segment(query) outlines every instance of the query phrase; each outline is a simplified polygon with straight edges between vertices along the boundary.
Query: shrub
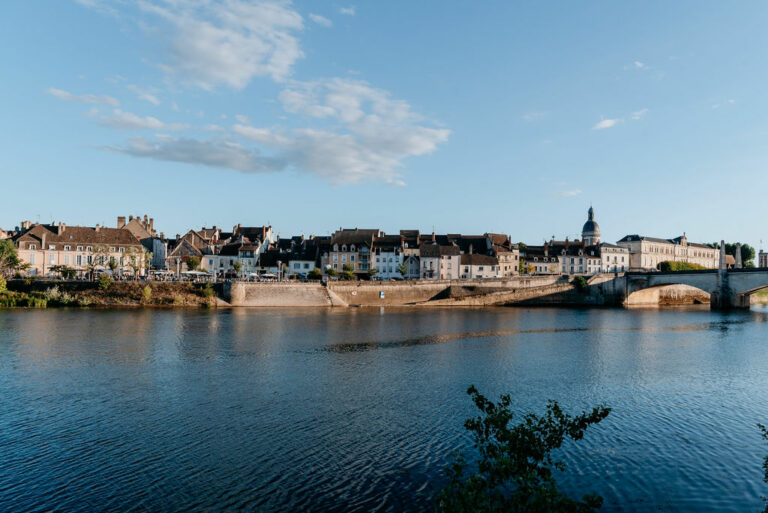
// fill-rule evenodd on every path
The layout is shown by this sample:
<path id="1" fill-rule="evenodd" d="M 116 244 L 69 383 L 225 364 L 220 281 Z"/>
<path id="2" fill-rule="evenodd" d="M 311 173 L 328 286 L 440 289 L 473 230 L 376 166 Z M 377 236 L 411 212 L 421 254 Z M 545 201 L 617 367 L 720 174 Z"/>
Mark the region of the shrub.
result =
<path id="1" fill-rule="evenodd" d="M 703 270 L 707 269 L 707 268 L 698 264 L 683 262 L 668 261 L 664 261 L 658 264 L 658 269 L 661 271 L 680 271 L 699 270 Z"/>
<path id="2" fill-rule="evenodd" d="M 98 281 L 98 285 L 101 290 L 108 290 L 112 284 L 112 280 L 108 274 L 104 273 L 99 276 Z"/>
<path id="3" fill-rule="evenodd" d="M 578 291 L 583 292 L 587 289 L 588 285 L 586 279 L 582 276 L 576 276 L 573 281 L 573 285 L 575 286 Z"/>
<path id="4" fill-rule="evenodd" d="M 147 285 L 143 287 L 142 292 L 142 301 L 145 302 L 149 302 L 151 298 L 152 292 L 152 288 L 148 285 Z"/>
<path id="5" fill-rule="evenodd" d="M 215 292 L 213 286 L 211 282 L 207 282 L 203 288 L 202 291 L 204 297 L 206 298 L 210 298 L 214 296 Z"/>
<path id="6" fill-rule="evenodd" d="M 174 294 L 172 300 L 172 304 L 177 306 L 184 305 L 185 303 L 184 297 L 178 294 Z"/>
<path id="7" fill-rule="evenodd" d="M 4 277 L 0 276 L 0 293 L 3 292 L 5 292 L 7 289 L 7 283 Z"/>
<path id="8" fill-rule="evenodd" d="M 307 276 L 309 280 L 319 280 L 322 278 L 322 274 L 321 270 L 316 267 L 311 271 L 309 272 Z"/>
<path id="9" fill-rule="evenodd" d="M 438 510 L 445 512 L 505 511 L 538 513 L 561 512 L 587 513 L 597 511 L 604 499 L 594 494 L 586 495 L 579 500 L 570 498 L 556 489 L 554 470 L 564 470 L 563 462 L 553 460 L 551 452 L 559 448 L 567 439 L 580 440 L 589 426 L 600 422 L 608 416 L 611 410 L 602 406 L 576 416 L 564 413 L 556 401 L 549 401 L 544 415 L 526 414 L 517 425 L 509 425 L 514 416 L 509 395 L 502 395 L 498 403 L 490 401 L 480 394 L 472 385 L 467 391 L 482 415 L 465 421 L 465 428 L 473 434 L 475 448 L 480 451 L 476 474 L 466 474 L 467 461 L 460 455 L 448 472 L 450 483 L 438 496 Z"/>

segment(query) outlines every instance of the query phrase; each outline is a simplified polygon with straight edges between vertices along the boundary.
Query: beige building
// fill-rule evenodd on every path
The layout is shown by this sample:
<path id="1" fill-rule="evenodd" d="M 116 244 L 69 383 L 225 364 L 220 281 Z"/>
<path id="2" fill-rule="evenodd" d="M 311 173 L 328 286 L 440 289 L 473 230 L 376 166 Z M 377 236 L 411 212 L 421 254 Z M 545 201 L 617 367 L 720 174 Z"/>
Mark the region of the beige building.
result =
<path id="1" fill-rule="evenodd" d="M 327 265 L 338 272 L 342 272 L 345 265 L 352 267 L 355 273 L 359 275 L 368 274 L 371 268 L 371 257 L 374 238 L 384 235 L 379 229 L 355 229 L 340 229 L 331 236 L 330 248 Z"/>
<path id="2" fill-rule="evenodd" d="M 460 277 L 463 279 L 475 279 L 494 278 L 501 277 L 499 262 L 498 258 L 486 255 L 470 253 L 460 255 Z"/>
<path id="3" fill-rule="evenodd" d="M 135 265 L 140 275 L 144 273 L 146 265 L 145 257 L 146 253 L 140 242 L 129 230 L 100 227 L 67 226 L 64 222 L 46 225 L 24 221 L 19 235 L 14 238 L 14 243 L 21 261 L 29 264 L 28 274 L 45 276 L 56 274 L 51 268 L 67 267 L 73 269 L 79 277 L 110 270 L 109 262 L 114 261 L 116 274 L 125 275 L 133 274 Z"/>
<path id="4" fill-rule="evenodd" d="M 700 265 L 707 268 L 717 268 L 719 255 L 718 250 L 709 245 L 689 242 L 684 233 L 682 236 L 671 239 L 665 239 L 635 235 L 628 235 L 617 242 L 618 246 L 626 248 L 629 253 L 629 270 L 657 270 L 660 263 L 665 261 L 690 263 Z"/>

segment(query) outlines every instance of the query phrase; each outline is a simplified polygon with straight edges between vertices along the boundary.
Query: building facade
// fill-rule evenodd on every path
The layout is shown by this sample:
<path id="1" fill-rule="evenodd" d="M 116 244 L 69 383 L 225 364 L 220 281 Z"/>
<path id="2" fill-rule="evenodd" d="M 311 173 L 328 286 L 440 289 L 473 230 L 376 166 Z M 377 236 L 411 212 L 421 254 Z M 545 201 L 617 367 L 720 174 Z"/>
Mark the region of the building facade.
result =
<path id="1" fill-rule="evenodd" d="M 706 268 L 718 268 L 719 251 L 710 245 L 689 242 L 685 234 L 672 239 L 665 239 L 636 235 L 626 236 L 617 242 L 618 246 L 626 248 L 629 253 L 629 270 L 657 270 L 660 263 L 665 261 L 676 262 L 682 262 L 700 265 Z"/>

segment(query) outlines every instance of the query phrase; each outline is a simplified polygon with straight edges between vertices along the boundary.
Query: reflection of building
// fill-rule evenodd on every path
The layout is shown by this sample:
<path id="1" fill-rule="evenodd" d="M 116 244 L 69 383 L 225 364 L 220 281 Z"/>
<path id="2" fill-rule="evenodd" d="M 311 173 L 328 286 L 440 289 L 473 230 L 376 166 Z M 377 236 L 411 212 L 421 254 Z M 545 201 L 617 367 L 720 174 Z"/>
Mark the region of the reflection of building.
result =
<path id="1" fill-rule="evenodd" d="M 758 267 L 764 268 L 768 268 L 768 252 L 765 252 L 761 250 L 758 255 Z"/>
<path id="2" fill-rule="evenodd" d="M 687 238 L 684 233 L 682 236 L 671 239 L 665 239 L 635 235 L 627 235 L 616 244 L 628 249 L 630 257 L 630 270 L 656 270 L 661 262 L 667 261 L 676 262 L 683 262 L 700 265 L 707 268 L 717 268 L 719 255 L 718 250 L 709 245 L 688 242 Z"/>

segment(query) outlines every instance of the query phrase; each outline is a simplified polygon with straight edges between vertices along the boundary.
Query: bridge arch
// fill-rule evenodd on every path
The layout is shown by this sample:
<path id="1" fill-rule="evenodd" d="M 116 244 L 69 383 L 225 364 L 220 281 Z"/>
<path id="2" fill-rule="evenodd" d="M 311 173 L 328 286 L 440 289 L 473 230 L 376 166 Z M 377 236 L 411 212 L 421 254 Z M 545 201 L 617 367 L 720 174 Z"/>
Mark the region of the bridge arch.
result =
<path id="1" fill-rule="evenodd" d="M 669 306 L 696 305 L 710 305 L 711 301 L 711 293 L 705 290 L 683 283 L 670 283 L 668 284 L 661 284 L 637 289 L 627 295 L 624 301 L 624 306 L 629 308 L 638 307 Z"/>

